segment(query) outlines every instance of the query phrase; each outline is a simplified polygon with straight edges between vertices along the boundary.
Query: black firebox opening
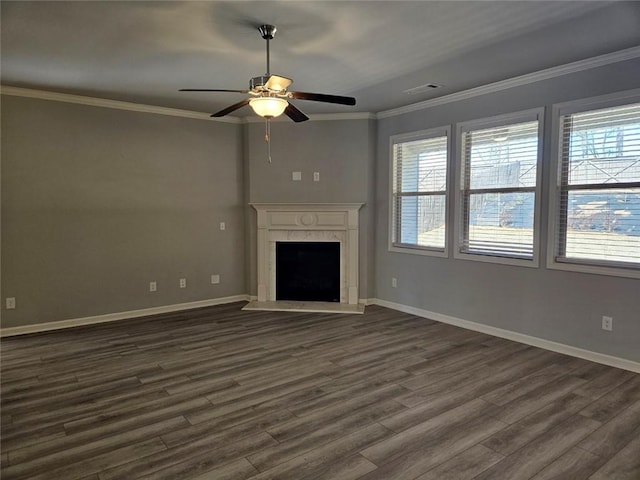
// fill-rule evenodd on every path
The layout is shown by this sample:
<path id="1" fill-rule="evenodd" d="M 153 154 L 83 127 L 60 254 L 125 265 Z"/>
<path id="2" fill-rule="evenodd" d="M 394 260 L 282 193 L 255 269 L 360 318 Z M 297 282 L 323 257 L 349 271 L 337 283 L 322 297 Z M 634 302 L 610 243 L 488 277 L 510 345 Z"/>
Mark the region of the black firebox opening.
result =
<path id="1" fill-rule="evenodd" d="M 316 301 L 335 302 L 340 302 L 340 242 L 276 242 L 276 300 Z"/>

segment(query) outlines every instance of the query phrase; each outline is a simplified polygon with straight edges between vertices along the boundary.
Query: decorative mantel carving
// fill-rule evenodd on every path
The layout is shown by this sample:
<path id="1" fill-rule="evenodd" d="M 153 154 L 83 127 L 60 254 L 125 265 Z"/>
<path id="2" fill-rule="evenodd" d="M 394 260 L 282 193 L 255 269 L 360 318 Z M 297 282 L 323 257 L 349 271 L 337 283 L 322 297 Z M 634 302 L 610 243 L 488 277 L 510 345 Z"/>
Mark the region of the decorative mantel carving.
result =
<path id="1" fill-rule="evenodd" d="M 359 295 L 358 288 L 359 260 L 358 251 L 359 219 L 358 212 L 363 203 L 278 203 L 274 204 L 253 203 L 249 204 L 257 211 L 257 284 L 258 302 L 276 301 L 275 280 L 275 243 L 281 241 L 340 241 L 340 303 L 357 305 Z"/>

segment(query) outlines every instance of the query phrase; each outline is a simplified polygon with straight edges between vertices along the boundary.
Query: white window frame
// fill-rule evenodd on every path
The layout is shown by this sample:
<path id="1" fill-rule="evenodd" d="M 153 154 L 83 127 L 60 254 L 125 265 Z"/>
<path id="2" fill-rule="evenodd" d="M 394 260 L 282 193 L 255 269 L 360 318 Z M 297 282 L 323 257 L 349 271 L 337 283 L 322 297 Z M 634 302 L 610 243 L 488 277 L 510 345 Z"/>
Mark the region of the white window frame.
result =
<path id="1" fill-rule="evenodd" d="M 455 153 L 456 159 L 455 189 L 456 195 L 456 204 L 454 224 L 454 234 L 455 244 L 454 249 L 454 259 L 469 260 L 500 264 L 538 268 L 539 264 L 542 184 L 542 155 L 544 139 L 544 107 L 463 122 L 457 124 Z M 460 251 L 464 241 L 462 237 L 464 233 L 463 225 L 464 219 L 463 207 L 464 203 L 463 170 L 464 154 L 462 140 L 464 132 L 511 125 L 532 121 L 538 121 L 538 140 L 536 174 L 536 184 L 534 192 L 533 250 L 531 259 L 505 255 L 501 256 Z"/>
<path id="2" fill-rule="evenodd" d="M 556 240 L 559 229 L 560 183 L 560 171 L 562 167 L 561 148 L 561 117 L 570 114 L 602 109 L 640 102 L 640 88 L 629 91 L 567 102 L 552 105 L 552 139 L 550 192 L 549 193 L 550 199 L 548 221 L 547 256 L 547 268 L 551 269 L 621 277 L 640 278 L 640 268 L 628 268 L 607 265 L 605 260 L 599 266 L 596 261 L 592 262 L 585 260 L 557 261 L 558 247 Z"/>
<path id="3" fill-rule="evenodd" d="M 451 181 L 450 177 L 451 171 L 451 157 L 452 153 L 451 130 L 451 126 L 444 126 L 403 134 L 394 135 L 390 136 L 389 155 L 389 223 L 388 250 L 392 252 L 405 253 L 448 258 L 449 254 L 450 220 L 450 201 Z M 447 151 L 446 174 L 447 185 L 444 192 L 445 204 L 445 245 L 443 249 L 433 247 L 396 243 L 394 238 L 394 234 L 396 227 L 394 185 L 394 145 L 400 143 L 432 138 L 446 136 L 447 140 Z"/>

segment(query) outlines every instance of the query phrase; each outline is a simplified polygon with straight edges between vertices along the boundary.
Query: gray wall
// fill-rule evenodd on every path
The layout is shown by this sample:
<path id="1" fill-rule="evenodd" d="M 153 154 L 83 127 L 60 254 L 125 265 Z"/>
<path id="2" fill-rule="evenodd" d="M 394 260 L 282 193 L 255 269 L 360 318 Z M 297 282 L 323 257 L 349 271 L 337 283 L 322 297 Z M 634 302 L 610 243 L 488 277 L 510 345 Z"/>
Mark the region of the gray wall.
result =
<path id="1" fill-rule="evenodd" d="M 271 134 L 271 151 L 272 163 L 268 163 L 267 146 L 264 139 L 265 123 L 250 123 L 246 125 L 246 159 L 248 201 L 254 203 L 365 203 L 360 212 L 360 273 L 360 299 L 373 296 L 373 276 L 374 200 L 375 124 L 373 120 L 362 119 L 358 120 L 322 120 L 296 124 L 289 121 L 272 121 Z M 247 246 L 250 263 L 247 289 L 252 295 L 256 294 L 257 282 L 256 278 L 255 211 L 250 207 L 247 212 L 247 224 L 250 240 Z M 292 181 L 292 171 L 301 171 L 302 181 Z M 313 182 L 313 172 L 320 172 L 320 182 Z"/>
<path id="2" fill-rule="evenodd" d="M 640 361 L 640 280 L 549 270 L 545 268 L 546 244 L 542 243 L 540 268 L 529 268 L 388 252 L 387 246 L 389 201 L 389 136 L 474 119 L 640 87 L 640 61 L 633 60 L 385 119 L 371 120 L 312 121 L 302 124 L 274 121 L 271 134 L 273 163 L 267 164 L 263 123 L 236 125 L 6 96 L 2 100 L 2 298 L 16 296 L 18 309 L 1 313 L 4 328 L 255 292 L 255 212 L 246 205 L 251 202 L 361 202 L 361 298 L 378 298 L 624 358 Z M 547 107 L 544 150 L 543 220 L 548 214 L 550 112 Z M 614 316 L 614 332 L 607 333 L 600 329 L 601 315 Z M 223 277 L 220 286 L 209 285 L 209 276 L 217 272 Z M 158 293 L 148 293 L 148 281 L 158 280 Z M 302 182 L 291 182 L 291 171 L 302 171 Z M 178 277 L 188 277 L 188 289 L 178 289 Z M 398 289 L 390 288 L 390 277 L 398 277 Z M 321 182 L 313 183 L 312 172 L 320 172 Z M 227 231 L 218 230 L 219 221 L 227 222 Z M 543 221 L 541 237 L 546 238 L 546 225 Z"/>
<path id="3" fill-rule="evenodd" d="M 378 138 L 376 200 L 376 296 L 380 299 L 509 330 L 640 362 L 640 280 L 607 276 L 550 270 L 545 267 L 548 203 L 548 194 L 551 125 L 550 108 L 546 109 L 544 146 L 541 268 L 530 268 L 452 259 L 421 256 L 388 251 L 389 205 L 389 136 L 393 135 L 537 107 L 548 107 L 556 103 L 640 87 L 640 60 L 634 60 L 561 77 L 385 119 L 378 121 Z M 614 332 L 606 332 L 601 329 L 601 315 L 614 316 Z M 398 278 L 398 288 L 391 288 L 391 277 Z"/>
<path id="4" fill-rule="evenodd" d="M 1 311 L 3 328 L 210 299 L 245 293 L 244 220 L 242 181 L 242 129 L 240 125 L 94 107 L 2 95 L 2 297 L 16 297 L 17 309 Z M 221 274 L 221 285 L 210 285 L 210 274 Z M 150 280 L 158 281 L 158 292 L 149 293 Z M 178 278 L 187 277 L 187 289 L 178 288 Z M 218 229 L 221 220 L 227 223 L 226 232 Z"/>

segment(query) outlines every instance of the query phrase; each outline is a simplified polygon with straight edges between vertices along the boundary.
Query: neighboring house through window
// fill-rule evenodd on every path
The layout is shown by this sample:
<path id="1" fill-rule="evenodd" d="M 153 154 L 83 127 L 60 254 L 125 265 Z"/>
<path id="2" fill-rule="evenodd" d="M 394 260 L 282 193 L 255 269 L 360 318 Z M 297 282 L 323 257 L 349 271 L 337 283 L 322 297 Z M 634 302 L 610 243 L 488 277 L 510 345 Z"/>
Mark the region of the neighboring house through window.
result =
<path id="1" fill-rule="evenodd" d="M 554 187 L 552 194 L 552 220 L 550 228 L 550 254 L 548 259 L 549 267 L 597 273 L 640 277 L 640 94 L 619 95 L 558 105 L 554 109 L 554 117 L 559 137 L 555 150 Z"/>

